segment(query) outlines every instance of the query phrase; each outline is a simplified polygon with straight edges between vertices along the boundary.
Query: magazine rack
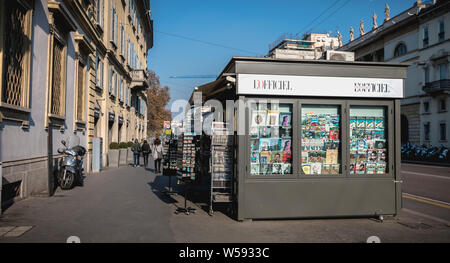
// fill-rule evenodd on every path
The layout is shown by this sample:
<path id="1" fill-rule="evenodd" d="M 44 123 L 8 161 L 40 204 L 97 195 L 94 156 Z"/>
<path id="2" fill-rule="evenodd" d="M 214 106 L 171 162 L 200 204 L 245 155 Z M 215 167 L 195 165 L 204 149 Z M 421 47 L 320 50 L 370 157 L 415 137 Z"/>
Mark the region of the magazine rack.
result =
<path id="1" fill-rule="evenodd" d="M 212 126 L 211 153 L 211 179 L 210 200 L 209 215 L 213 216 L 213 203 L 232 203 L 232 181 L 233 167 L 232 148 L 233 136 L 228 134 L 227 129 L 227 124 L 222 122 L 213 122 Z"/>

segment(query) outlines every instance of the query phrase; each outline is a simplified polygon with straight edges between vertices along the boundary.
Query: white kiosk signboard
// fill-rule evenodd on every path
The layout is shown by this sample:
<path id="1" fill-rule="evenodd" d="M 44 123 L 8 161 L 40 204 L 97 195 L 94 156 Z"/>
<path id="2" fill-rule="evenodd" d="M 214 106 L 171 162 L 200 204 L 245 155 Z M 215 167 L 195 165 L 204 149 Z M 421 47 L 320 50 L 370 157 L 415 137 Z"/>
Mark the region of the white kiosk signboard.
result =
<path id="1" fill-rule="evenodd" d="M 306 76 L 272 75 L 238 74 L 237 80 L 238 84 L 237 94 L 243 95 L 247 94 L 256 95 L 296 96 L 323 96 L 350 97 L 358 97 L 362 98 L 366 97 L 387 98 L 403 98 L 403 79 L 358 78 L 338 77 Z"/>

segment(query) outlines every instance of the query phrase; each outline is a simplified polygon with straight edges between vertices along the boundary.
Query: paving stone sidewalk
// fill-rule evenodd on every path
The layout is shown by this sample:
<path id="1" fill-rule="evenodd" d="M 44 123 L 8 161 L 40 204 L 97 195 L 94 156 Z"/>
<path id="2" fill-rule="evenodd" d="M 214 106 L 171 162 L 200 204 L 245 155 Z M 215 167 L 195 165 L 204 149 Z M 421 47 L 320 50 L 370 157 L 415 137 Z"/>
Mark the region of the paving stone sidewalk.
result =
<path id="1" fill-rule="evenodd" d="M 160 242 L 223 242 L 227 243 L 244 242 L 365 242 L 369 236 L 378 236 L 382 242 L 450 242 L 450 225 L 444 222 L 440 222 L 409 212 L 403 212 L 396 218 L 389 217 L 382 223 L 372 219 L 365 219 L 276 220 L 245 222 L 237 222 L 225 213 L 217 212 L 211 217 L 202 203 L 187 203 L 192 207 L 197 207 L 197 212 L 191 215 L 175 214 L 176 208 L 184 205 L 182 196 L 176 195 L 169 197 L 162 193 L 168 184 L 168 177 L 154 174 L 152 169 L 122 167 L 115 169 L 109 169 L 98 174 L 88 176 L 83 187 L 78 187 L 69 191 L 58 191 L 52 198 L 30 198 L 19 202 L 10 207 L 0 218 L 0 242 L 43 242 L 62 243 L 72 236 L 79 237 L 82 243 L 101 242 L 149 243 Z"/>

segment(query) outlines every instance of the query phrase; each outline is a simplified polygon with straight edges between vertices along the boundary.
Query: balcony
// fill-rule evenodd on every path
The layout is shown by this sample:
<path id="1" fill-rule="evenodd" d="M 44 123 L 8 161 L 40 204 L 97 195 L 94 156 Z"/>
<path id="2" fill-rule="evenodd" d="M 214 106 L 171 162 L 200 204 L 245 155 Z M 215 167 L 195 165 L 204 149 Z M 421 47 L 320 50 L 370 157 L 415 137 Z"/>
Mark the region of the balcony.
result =
<path id="1" fill-rule="evenodd" d="M 443 79 L 445 80 L 440 80 L 426 83 L 423 87 L 423 91 L 429 94 L 434 95 L 442 93 L 449 93 L 450 89 L 450 79 Z"/>
<path id="2" fill-rule="evenodd" d="M 131 89 L 137 91 L 145 90 L 148 88 L 148 84 L 147 82 L 148 76 L 145 70 L 141 69 L 139 70 L 132 70 L 131 73 L 132 80 L 131 85 Z"/>

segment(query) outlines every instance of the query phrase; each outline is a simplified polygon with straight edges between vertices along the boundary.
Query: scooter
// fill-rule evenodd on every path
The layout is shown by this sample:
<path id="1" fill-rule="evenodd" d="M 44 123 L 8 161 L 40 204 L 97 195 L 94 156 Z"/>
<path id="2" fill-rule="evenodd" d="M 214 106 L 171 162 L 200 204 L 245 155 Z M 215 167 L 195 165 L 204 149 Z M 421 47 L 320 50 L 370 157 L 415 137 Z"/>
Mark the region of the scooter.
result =
<path id="1" fill-rule="evenodd" d="M 83 172 L 83 158 L 86 152 L 85 148 L 79 145 L 71 148 L 66 147 L 66 141 L 62 140 L 61 142 L 64 146 L 64 148 L 59 148 L 57 153 L 64 154 L 64 156 L 60 162 L 58 173 L 58 183 L 61 189 L 65 190 L 72 189 L 76 184 L 81 185 L 83 184 L 82 170 Z"/>

